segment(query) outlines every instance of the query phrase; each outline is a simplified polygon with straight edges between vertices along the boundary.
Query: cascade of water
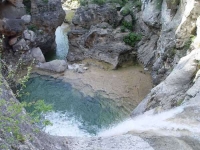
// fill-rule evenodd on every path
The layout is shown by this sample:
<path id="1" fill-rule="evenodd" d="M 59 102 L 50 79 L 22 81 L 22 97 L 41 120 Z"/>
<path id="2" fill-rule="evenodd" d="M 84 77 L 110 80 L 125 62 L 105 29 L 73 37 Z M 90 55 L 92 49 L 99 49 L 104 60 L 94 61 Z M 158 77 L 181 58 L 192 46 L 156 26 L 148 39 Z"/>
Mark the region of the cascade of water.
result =
<path id="1" fill-rule="evenodd" d="M 146 112 L 145 114 L 138 116 L 132 119 L 131 118 L 124 121 L 119 124 L 108 129 L 102 130 L 102 131 L 98 133 L 98 136 L 104 137 L 117 135 L 124 134 L 130 131 L 141 132 L 149 131 L 152 130 L 156 132 L 156 131 L 162 133 L 162 130 L 169 131 L 186 130 L 194 133 L 198 133 L 200 132 L 199 128 L 200 128 L 198 125 L 194 126 L 191 126 L 190 122 L 184 123 L 172 122 L 174 121 L 169 119 L 172 119 L 178 114 L 182 113 L 184 110 L 185 106 L 180 106 L 174 109 L 154 115 L 153 112 L 153 111 Z M 165 132 L 165 134 L 169 134 L 171 133 Z"/>
<path id="2" fill-rule="evenodd" d="M 55 42 L 56 40 L 56 51 L 50 51 L 45 54 L 46 61 L 49 61 L 57 59 L 64 60 L 66 60 L 66 55 L 67 57 L 69 47 L 68 43 L 68 39 L 67 32 L 69 28 L 68 25 L 63 23 L 62 25 L 57 28 L 55 33 L 56 37 Z"/>
<path id="3" fill-rule="evenodd" d="M 66 34 L 67 33 L 66 30 L 67 27 L 65 25 L 61 25 L 63 26 L 59 26 L 56 30 L 56 34 L 55 32 L 56 36 L 56 45 L 57 43 L 56 51 L 56 55 L 57 59 L 66 59 L 66 58 L 68 51 L 69 48 L 68 43 L 68 38 Z"/>

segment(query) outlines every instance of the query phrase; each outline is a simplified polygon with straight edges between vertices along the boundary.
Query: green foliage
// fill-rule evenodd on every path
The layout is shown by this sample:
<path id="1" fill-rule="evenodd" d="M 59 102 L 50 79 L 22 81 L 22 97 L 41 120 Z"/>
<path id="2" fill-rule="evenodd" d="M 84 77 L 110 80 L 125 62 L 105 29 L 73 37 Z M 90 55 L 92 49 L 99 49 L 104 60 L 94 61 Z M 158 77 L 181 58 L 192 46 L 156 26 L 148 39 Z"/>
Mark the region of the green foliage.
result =
<path id="1" fill-rule="evenodd" d="M 185 50 L 187 50 L 191 47 L 190 46 L 196 37 L 197 36 L 191 35 L 189 39 L 185 42 L 184 47 Z"/>
<path id="2" fill-rule="evenodd" d="M 140 9 L 141 9 L 142 5 L 142 4 L 141 0 L 138 0 L 134 1 L 134 6 Z"/>
<path id="3" fill-rule="evenodd" d="M 48 0 L 41 0 L 45 3 L 48 3 Z"/>
<path id="4" fill-rule="evenodd" d="M 130 30 L 133 30 L 133 26 L 132 22 L 123 21 L 122 24 L 124 27 Z"/>
<path id="5" fill-rule="evenodd" d="M 133 33 L 129 33 L 128 35 L 124 37 L 123 41 L 127 44 L 133 47 L 134 45 L 135 47 L 136 42 L 140 41 L 142 37 L 143 36 Z"/>
<path id="6" fill-rule="evenodd" d="M 2 133 L 6 138 L 7 136 L 6 141 L 9 144 L 15 143 L 13 142 L 18 141 L 23 143 L 25 141 L 25 137 L 22 133 L 21 129 L 20 128 L 20 123 L 21 125 L 23 121 L 24 123 L 25 117 L 22 113 L 23 108 L 21 104 L 14 101 L 9 102 L 3 99 L 1 99 L 0 102 L 0 110 L 1 108 L 0 115 L 1 120 L 0 124 L 0 128 L 3 133 Z"/>
<path id="7" fill-rule="evenodd" d="M 22 103 L 23 107 L 27 110 L 33 110 L 28 113 L 29 115 L 30 116 L 31 116 L 33 124 L 34 123 L 35 123 L 39 124 L 41 124 L 39 125 L 44 127 L 48 125 L 51 125 L 51 122 L 48 120 L 44 118 L 43 119 L 43 114 L 45 114 L 52 111 L 53 108 L 52 105 L 48 104 L 45 103 L 44 100 L 39 100 L 35 102 L 28 102 L 30 103 L 24 102 Z"/>
<path id="8" fill-rule="evenodd" d="M 125 32 L 126 28 L 123 26 L 119 27 L 121 28 L 121 32 Z"/>
<path id="9" fill-rule="evenodd" d="M 161 10 L 163 0 L 156 0 L 156 8 L 159 10 Z"/>
<path id="10" fill-rule="evenodd" d="M 44 114 L 51 111 L 53 106 L 45 104 L 43 100 L 40 100 L 34 103 L 19 103 L 12 99 L 12 100 L 7 101 L 3 99 L 1 99 L 0 102 L 0 117 L 1 119 L 0 124 L 0 128 L 3 133 L 4 137 L 8 137 L 6 138 L 6 142 L 10 145 L 18 141 L 19 142 L 24 143 L 26 139 L 27 135 L 22 131 L 20 127 L 23 123 L 31 121 L 33 123 L 40 123 L 44 127 L 51 124 L 49 120 L 43 119 L 41 114 Z M 33 107 L 34 109 L 35 110 L 31 113 L 26 113 L 28 114 L 23 113 L 23 109 L 25 106 L 25 108 L 29 107 Z"/>
<path id="11" fill-rule="evenodd" d="M 124 7 L 120 13 L 122 14 L 120 15 L 127 16 L 129 13 L 130 15 L 130 8 L 128 6 L 124 6 Z"/>
<path id="12" fill-rule="evenodd" d="M 27 68 L 28 70 L 27 69 L 27 74 L 21 78 L 19 80 L 20 89 L 16 91 L 16 94 L 15 94 L 17 98 L 21 97 L 23 95 L 21 94 L 26 94 L 24 93 L 23 92 L 23 89 L 26 88 L 26 83 L 30 77 L 30 75 L 32 68 L 31 66 L 33 65 L 31 64 L 32 65 Z"/>

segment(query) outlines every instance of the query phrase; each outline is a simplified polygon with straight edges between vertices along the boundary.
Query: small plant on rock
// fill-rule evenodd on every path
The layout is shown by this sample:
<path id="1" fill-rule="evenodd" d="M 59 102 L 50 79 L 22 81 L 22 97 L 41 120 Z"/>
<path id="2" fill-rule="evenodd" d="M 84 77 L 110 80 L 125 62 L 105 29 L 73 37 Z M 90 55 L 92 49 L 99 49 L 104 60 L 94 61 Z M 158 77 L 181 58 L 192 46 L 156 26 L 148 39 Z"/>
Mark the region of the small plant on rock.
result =
<path id="1" fill-rule="evenodd" d="M 143 36 L 133 33 L 129 33 L 128 35 L 124 37 L 123 41 L 127 44 L 133 47 L 134 45 L 135 47 L 136 42 L 140 41 L 142 37 Z"/>

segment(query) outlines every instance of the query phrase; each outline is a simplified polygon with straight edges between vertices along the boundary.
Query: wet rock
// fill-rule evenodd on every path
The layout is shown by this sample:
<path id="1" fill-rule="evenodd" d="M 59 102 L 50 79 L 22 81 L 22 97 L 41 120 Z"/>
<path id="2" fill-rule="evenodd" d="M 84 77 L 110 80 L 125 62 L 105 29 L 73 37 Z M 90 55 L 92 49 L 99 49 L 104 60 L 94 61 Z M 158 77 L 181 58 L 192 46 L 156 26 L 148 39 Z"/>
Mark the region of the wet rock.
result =
<path id="1" fill-rule="evenodd" d="M 46 70 L 55 72 L 59 73 L 64 72 L 67 68 L 67 64 L 65 60 L 54 60 L 49 62 L 37 64 L 39 65 L 37 66 L 38 68 Z"/>
<path id="2" fill-rule="evenodd" d="M 34 57 L 36 61 L 42 63 L 46 62 L 45 59 L 45 58 L 40 48 L 39 47 L 31 49 L 31 54 L 33 57 L 33 59 Z"/>

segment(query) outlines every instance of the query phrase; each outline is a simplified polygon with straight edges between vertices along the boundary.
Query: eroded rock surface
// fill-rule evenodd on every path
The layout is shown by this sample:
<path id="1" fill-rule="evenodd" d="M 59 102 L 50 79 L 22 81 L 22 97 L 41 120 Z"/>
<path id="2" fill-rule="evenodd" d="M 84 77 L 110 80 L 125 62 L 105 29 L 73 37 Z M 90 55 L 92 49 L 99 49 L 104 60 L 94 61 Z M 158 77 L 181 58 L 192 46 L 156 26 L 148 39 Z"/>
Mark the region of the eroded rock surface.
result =
<path id="1" fill-rule="evenodd" d="M 135 56 L 130 54 L 133 50 L 133 48 L 127 45 L 123 41 L 123 37 L 128 33 L 120 33 L 120 29 L 112 28 L 118 26 L 120 22 L 123 18 L 114 6 L 107 4 L 103 6 L 93 5 L 95 4 L 91 4 L 86 7 L 82 7 L 78 8 L 72 21 L 73 25 L 72 24 L 71 30 L 68 34 L 69 38 L 69 52 L 67 58 L 70 61 L 77 61 L 82 60 L 86 58 L 92 58 L 106 62 L 107 62 L 113 65 L 113 68 L 115 68 L 123 62 L 125 61 L 132 60 Z"/>

